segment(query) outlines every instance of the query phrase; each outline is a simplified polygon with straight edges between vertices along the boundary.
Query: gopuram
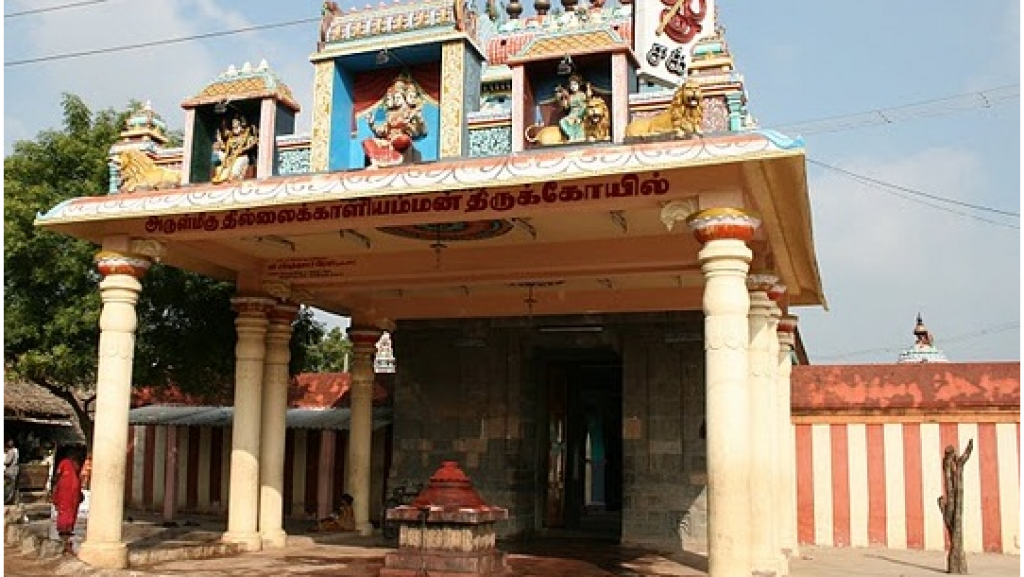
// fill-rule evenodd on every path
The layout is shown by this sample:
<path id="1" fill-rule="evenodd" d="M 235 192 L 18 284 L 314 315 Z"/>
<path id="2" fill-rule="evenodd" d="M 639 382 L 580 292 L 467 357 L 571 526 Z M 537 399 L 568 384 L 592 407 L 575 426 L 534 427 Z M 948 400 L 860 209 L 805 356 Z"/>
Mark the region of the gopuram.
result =
<path id="1" fill-rule="evenodd" d="M 759 128 L 749 112 L 743 77 L 734 65 L 713 0 L 614 1 L 536 0 L 527 18 L 520 0 L 482 5 L 441 0 L 399 1 L 351 11 L 326 2 L 310 59 L 315 71 L 310 134 L 293 134 L 300 105 L 267 62 L 231 64 L 205 87 L 183 88 L 183 147 L 166 147 L 166 121 L 147 107 L 134 114 L 110 154 L 110 190 L 58 204 L 36 220 L 43 227 L 96 243 L 102 301 L 94 475 L 90 519 L 80 558 L 97 567 L 125 567 L 128 559 L 122 531 L 127 423 L 137 302 L 150 266 L 177 267 L 235 283 L 238 338 L 226 540 L 254 550 L 285 545 L 282 515 L 283 440 L 290 324 L 301 304 L 352 317 L 352 396 L 344 491 L 353 496 L 357 531 L 371 533 L 382 494 L 399 484 L 424 482 L 443 461 L 457 461 L 484 500 L 510 513 L 494 527 L 498 539 L 579 531 L 629 544 L 658 546 L 707 556 L 710 576 L 788 574 L 787 556 L 797 553 L 793 430 L 789 412 L 790 368 L 800 349 L 794 308 L 825 305 L 815 254 L 802 140 Z M 371 403 L 375 346 L 385 330 L 391 334 L 393 419 L 386 455 L 371 449 Z M 371 462 L 385 462 L 384 487 L 371 484 Z"/>

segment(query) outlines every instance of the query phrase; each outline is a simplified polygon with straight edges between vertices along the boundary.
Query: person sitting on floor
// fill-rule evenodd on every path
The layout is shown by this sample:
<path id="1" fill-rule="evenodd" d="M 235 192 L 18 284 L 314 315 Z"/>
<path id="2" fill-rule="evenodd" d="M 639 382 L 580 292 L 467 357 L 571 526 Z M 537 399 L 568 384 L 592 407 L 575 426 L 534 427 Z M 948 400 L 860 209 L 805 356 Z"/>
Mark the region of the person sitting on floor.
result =
<path id="1" fill-rule="evenodd" d="M 327 518 L 318 520 L 317 525 L 311 530 L 320 532 L 339 531 L 355 531 L 354 511 L 352 506 L 354 499 L 350 494 L 346 493 L 341 496 L 341 503 L 338 513 Z"/>

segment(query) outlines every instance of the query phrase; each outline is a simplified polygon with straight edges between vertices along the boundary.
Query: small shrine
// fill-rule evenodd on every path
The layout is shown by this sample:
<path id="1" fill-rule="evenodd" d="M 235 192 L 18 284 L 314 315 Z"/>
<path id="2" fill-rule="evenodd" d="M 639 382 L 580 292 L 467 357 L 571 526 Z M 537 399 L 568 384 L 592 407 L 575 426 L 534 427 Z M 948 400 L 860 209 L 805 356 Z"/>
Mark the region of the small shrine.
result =
<path id="1" fill-rule="evenodd" d="M 471 482 L 455 461 L 445 461 L 430 479 L 429 484 L 412 503 L 387 510 L 387 518 L 400 521 L 399 550 L 385 556 L 385 566 L 380 573 L 381 577 L 414 577 L 420 575 L 470 576 L 492 576 L 505 575 L 507 571 L 505 554 L 496 548 L 495 522 L 508 518 L 508 509 L 487 505 L 473 487 Z"/>
<path id="2" fill-rule="evenodd" d="M 950 362 L 943 352 L 934 346 L 934 341 L 933 336 L 924 324 L 921 315 L 918 314 L 915 327 L 913 333 L 915 337 L 916 341 L 914 345 L 900 353 L 897 362 L 900 363 L 928 363 L 932 362 L 945 363 Z"/>

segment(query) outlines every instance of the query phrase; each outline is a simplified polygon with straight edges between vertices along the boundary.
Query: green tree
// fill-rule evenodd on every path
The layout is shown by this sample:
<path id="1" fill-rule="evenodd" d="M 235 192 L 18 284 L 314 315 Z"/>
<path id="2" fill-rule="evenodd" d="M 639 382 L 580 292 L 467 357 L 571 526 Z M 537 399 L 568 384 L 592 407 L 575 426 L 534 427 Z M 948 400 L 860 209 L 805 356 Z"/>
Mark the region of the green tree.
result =
<path id="1" fill-rule="evenodd" d="M 338 326 L 329 331 L 317 342 L 312 343 L 305 351 L 306 359 L 303 371 L 310 372 L 345 372 L 348 368 L 348 358 L 351 353 L 352 343 Z"/>
<path id="2" fill-rule="evenodd" d="M 101 278 L 93 263 L 97 245 L 33 226 L 35 217 L 68 199 L 107 193 L 108 149 L 117 139 L 128 113 L 108 109 L 93 114 L 80 98 L 66 93 L 63 98 L 63 129 L 42 131 L 34 141 L 17 141 L 12 154 L 4 159 L 4 334 L 5 374 L 35 382 L 72 404 L 89 439 L 93 429 L 88 407 L 94 398 L 101 304 L 98 285 Z M 143 288 L 137 308 L 138 322 L 133 378 L 137 386 L 174 385 L 185 392 L 214 399 L 227 397 L 233 383 L 235 334 L 234 315 L 229 301 L 235 288 L 230 284 L 157 264 L 142 279 Z M 303 340 L 323 333 L 310 313 L 297 319 L 293 347 L 294 367 L 301 369 Z"/>

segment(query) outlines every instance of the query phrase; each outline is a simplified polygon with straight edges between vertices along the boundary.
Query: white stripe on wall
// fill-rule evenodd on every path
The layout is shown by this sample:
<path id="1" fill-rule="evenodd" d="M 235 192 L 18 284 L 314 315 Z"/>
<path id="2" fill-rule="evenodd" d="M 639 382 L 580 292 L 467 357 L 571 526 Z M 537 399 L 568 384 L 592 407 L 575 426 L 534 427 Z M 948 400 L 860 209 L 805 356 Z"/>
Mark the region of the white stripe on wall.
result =
<path id="1" fill-rule="evenodd" d="M 962 423 L 957 426 L 960 446 L 956 449 L 958 455 L 965 449 L 969 440 L 974 439 L 974 446 L 972 454 L 965 464 L 963 471 L 963 488 L 964 494 L 963 521 L 964 551 L 978 552 L 983 551 L 982 515 L 982 503 L 980 491 L 980 454 L 978 446 L 979 441 L 977 424 Z"/>
<path id="2" fill-rule="evenodd" d="M 1017 425 L 1012 423 L 998 423 L 996 427 L 996 435 L 999 473 L 998 486 L 1000 497 L 1000 514 L 1002 549 L 1003 553 L 1019 553 L 1020 504 L 1019 495 L 1019 462 L 1017 450 Z"/>
<path id="3" fill-rule="evenodd" d="M 847 451 L 848 455 L 850 518 L 850 546 L 868 546 L 868 505 L 867 450 L 866 427 L 862 424 L 850 424 L 847 429 L 848 447 Z"/>
<path id="4" fill-rule="evenodd" d="M 940 425 L 936 423 L 921 423 L 920 428 L 921 441 L 923 520 L 924 524 L 923 533 L 925 550 L 945 550 L 944 523 L 937 502 L 938 497 L 942 495 L 943 489 L 942 457 L 943 451 L 941 440 Z"/>
<path id="5" fill-rule="evenodd" d="M 907 544 L 906 533 L 905 482 L 903 455 L 903 426 L 899 424 L 883 424 L 883 433 L 885 452 L 884 458 L 885 464 L 886 518 L 887 544 L 889 548 L 905 549 Z"/>
<path id="6" fill-rule="evenodd" d="M 830 424 L 812 424 L 811 429 L 812 459 L 813 467 L 814 521 L 815 544 L 825 546 L 832 546 L 834 542 L 833 537 L 833 531 L 834 523 L 833 518 L 831 457 Z"/>

